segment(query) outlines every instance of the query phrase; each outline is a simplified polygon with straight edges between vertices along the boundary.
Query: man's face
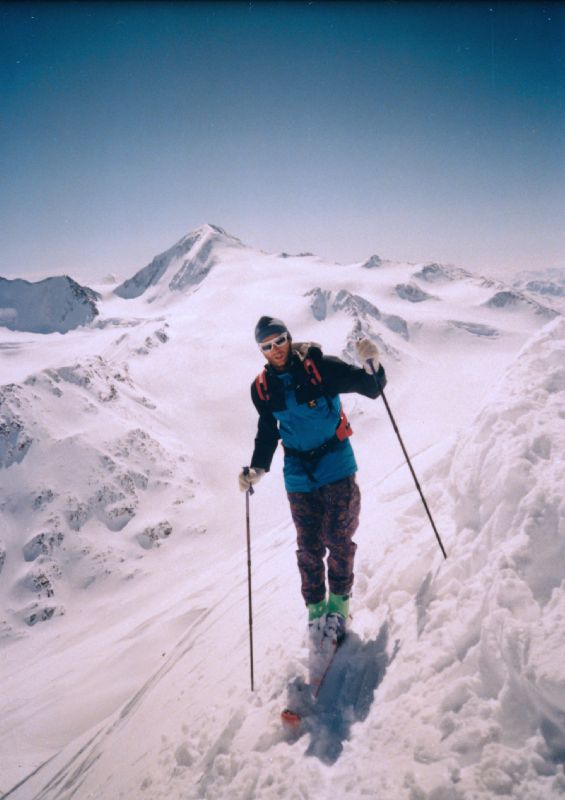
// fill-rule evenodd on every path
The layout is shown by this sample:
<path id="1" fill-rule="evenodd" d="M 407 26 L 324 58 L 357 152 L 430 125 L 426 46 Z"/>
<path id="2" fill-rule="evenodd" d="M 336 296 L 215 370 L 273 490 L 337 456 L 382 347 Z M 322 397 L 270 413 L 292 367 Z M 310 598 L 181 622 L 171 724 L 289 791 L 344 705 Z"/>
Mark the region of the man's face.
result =
<path id="1" fill-rule="evenodd" d="M 288 360 L 290 349 L 290 338 L 288 334 L 283 334 L 277 333 L 267 337 L 261 342 L 261 346 L 271 343 L 272 347 L 268 351 L 262 350 L 263 354 L 269 363 L 276 369 L 283 369 Z"/>

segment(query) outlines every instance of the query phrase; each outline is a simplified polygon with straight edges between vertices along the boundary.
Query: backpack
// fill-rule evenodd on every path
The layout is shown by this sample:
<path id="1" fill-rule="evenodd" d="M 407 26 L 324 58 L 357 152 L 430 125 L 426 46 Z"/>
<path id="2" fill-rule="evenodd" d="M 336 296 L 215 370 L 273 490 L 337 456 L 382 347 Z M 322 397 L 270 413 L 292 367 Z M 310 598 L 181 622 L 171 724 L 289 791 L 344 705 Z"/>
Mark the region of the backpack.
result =
<path id="1" fill-rule="evenodd" d="M 307 357 L 302 360 L 302 364 L 307 374 L 312 385 L 323 387 L 323 381 L 320 373 L 316 365 L 311 357 Z M 265 367 L 262 372 L 258 374 L 255 380 L 255 386 L 260 400 L 266 403 L 270 403 L 270 395 L 268 387 L 267 372 Z M 335 432 L 335 437 L 341 442 L 352 435 L 353 431 L 348 421 L 342 406 L 340 407 L 340 420 L 337 428 Z M 332 399 L 325 393 L 328 403 L 333 407 Z"/>

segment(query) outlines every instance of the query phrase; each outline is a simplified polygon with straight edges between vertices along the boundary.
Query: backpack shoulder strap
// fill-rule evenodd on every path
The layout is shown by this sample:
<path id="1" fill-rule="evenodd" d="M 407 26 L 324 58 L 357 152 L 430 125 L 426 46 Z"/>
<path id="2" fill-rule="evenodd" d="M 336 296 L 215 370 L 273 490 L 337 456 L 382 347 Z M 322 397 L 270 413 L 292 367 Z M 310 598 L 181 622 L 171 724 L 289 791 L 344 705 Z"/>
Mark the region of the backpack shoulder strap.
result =
<path id="1" fill-rule="evenodd" d="M 266 402 L 270 402 L 270 394 L 268 388 L 267 374 L 266 369 L 262 369 L 264 370 L 256 376 L 255 382 L 255 386 L 259 397 L 261 401 Z"/>
<path id="2" fill-rule="evenodd" d="M 316 386 L 321 386 L 323 382 L 321 375 L 314 361 L 311 357 L 304 358 L 303 365 L 305 370 L 309 377 L 311 383 Z"/>

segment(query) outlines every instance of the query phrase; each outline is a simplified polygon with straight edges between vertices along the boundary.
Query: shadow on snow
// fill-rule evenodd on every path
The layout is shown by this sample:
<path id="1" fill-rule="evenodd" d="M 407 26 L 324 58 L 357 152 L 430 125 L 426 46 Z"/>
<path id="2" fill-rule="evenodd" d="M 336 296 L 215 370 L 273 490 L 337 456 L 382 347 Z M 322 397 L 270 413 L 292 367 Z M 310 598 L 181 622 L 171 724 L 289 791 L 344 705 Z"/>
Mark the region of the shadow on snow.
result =
<path id="1" fill-rule="evenodd" d="M 328 765 L 335 763 L 343 750 L 343 742 L 349 738 L 351 726 L 367 717 L 373 701 L 375 690 L 382 680 L 388 665 L 396 653 L 389 657 L 386 650 L 388 642 L 388 625 L 384 623 L 376 639 L 364 643 L 357 634 L 350 632 L 336 654 L 316 700 L 312 698 L 311 690 L 302 678 L 296 678 L 288 685 L 288 706 L 300 714 L 301 722 L 296 730 L 289 730 L 287 740 L 291 742 L 297 741 L 306 733 L 310 733 L 310 743 L 305 754 L 315 756 Z"/>

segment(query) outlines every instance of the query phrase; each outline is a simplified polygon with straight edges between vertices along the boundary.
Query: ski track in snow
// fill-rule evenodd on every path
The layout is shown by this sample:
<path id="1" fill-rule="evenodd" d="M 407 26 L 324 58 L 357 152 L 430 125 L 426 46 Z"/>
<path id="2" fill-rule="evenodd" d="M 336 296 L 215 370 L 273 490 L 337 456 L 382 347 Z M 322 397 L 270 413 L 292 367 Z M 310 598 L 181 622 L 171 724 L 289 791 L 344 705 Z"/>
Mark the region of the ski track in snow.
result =
<path id="1" fill-rule="evenodd" d="M 0 540 L 0 583 L 6 695 L 0 733 L 9 778 L 0 775 L 0 792 L 13 800 L 149 798 L 155 800 L 374 798 L 380 800 L 550 800 L 565 796 L 565 681 L 561 656 L 565 634 L 565 366 L 565 325 L 545 284 L 540 303 L 553 301 L 554 321 L 518 287 L 505 305 L 505 286 L 441 265 L 395 265 L 374 257 L 365 266 L 319 265 L 317 258 L 256 255 L 231 236 L 221 251 L 222 230 L 204 228 L 155 259 L 125 291 L 143 294 L 136 302 L 106 295 L 93 328 L 49 337 L 49 359 L 40 335 L 7 332 L 0 353 L 13 371 L 12 385 L 3 388 L 2 512 L 5 528 Z M 363 496 L 351 629 L 314 707 L 308 703 L 304 613 L 294 559 L 294 537 L 280 478 L 280 453 L 252 500 L 255 693 L 249 691 L 249 653 L 242 497 L 235 488 L 235 475 L 250 451 L 255 425 L 247 387 L 260 366 L 248 334 L 268 293 L 299 338 L 323 341 L 325 351 L 351 358 L 354 338 L 362 333 L 380 343 L 390 380 L 388 393 L 449 554 L 444 562 L 380 404 L 347 396 Z M 294 733 L 283 730 L 279 714 L 287 702 L 303 702 L 304 724 Z M 59 610 L 31 627 L 22 618 L 32 608 Z M 246 288 L 234 298 L 242 264 Z M 225 325 L 217 332 L 216 309 L 224 309 Z M 188 293 L 184 299 L 172 296 L 179 281 Z M 223 331 L 239 342 L 226 348 Z"/>

